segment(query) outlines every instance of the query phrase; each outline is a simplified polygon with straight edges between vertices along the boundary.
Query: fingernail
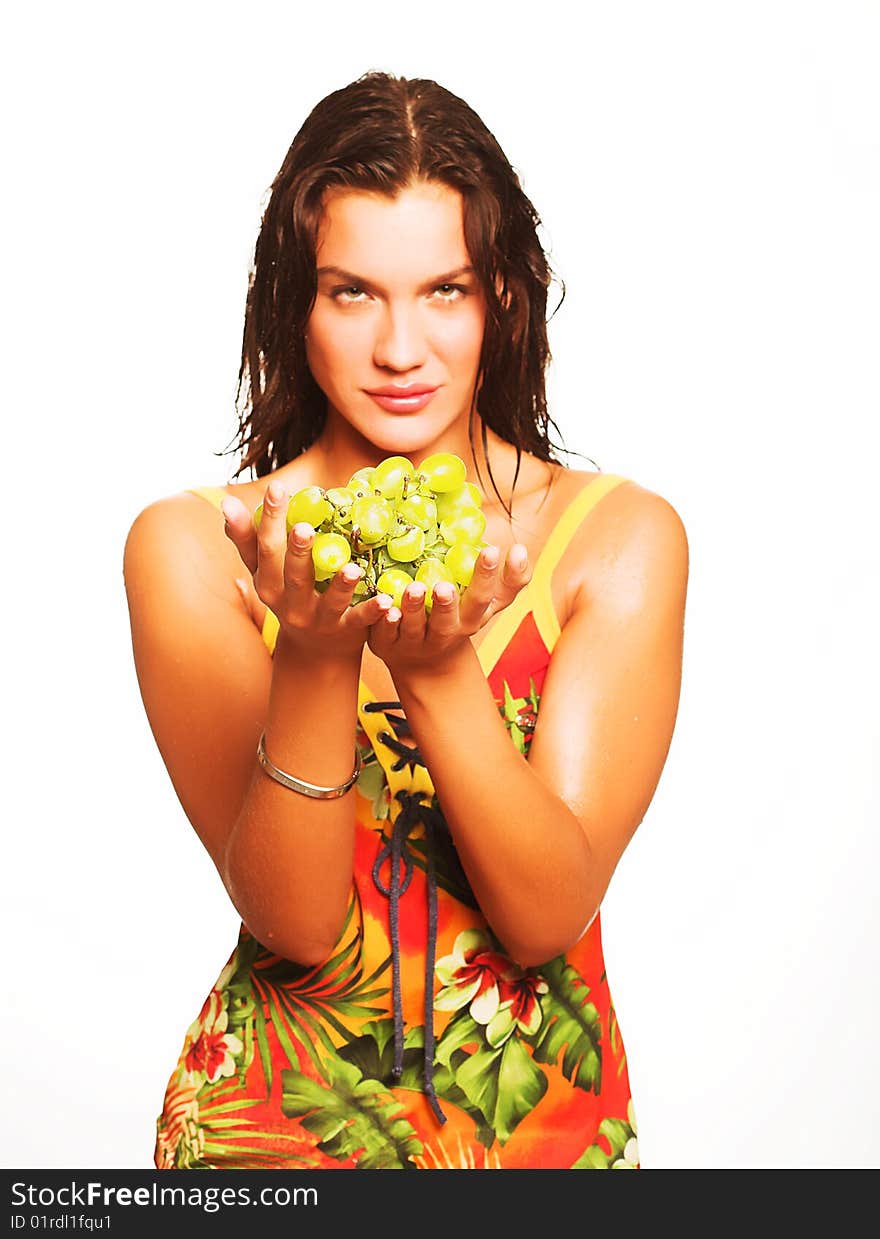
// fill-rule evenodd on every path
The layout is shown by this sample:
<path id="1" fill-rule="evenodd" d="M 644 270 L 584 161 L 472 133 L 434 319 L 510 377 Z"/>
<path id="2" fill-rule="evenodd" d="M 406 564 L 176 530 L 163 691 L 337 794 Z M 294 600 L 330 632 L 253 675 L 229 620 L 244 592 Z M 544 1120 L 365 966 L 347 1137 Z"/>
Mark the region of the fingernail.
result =
<path id="1" fill-rule="evenodd" d="M 293 530 L 294 543 L 300 547 L 305 547 L 309 542 L 313 532 L 312 527 L 304 523 L 298 523 Z"/>
<path id="2" fill-rule="evenodd" d="M 230 522 L 232 515 L 228 510 L 227 506 L 228 500 L 224 499 L 221 503 L 221 511 L 227 523 Z"/>
<path id="3" fill-rule="evenodd" d="M 453 590 L 448 586 L 436 586 L 434 592 L 434 596 L 435 600 L 443 604 L 448 604 L 453 600 L 454 594 Z"/>
<path id="4" fill-rule="evenodd" d="M 499 558 L 499 554 L 497 548 L 493 548 L 484 552 L 483 563 L 485 568 L 491 570 L 498 566 Z"/>
<path id="5" fill-rule="evenodd" d="M 280 483 L 272 482 L 268 487 L 266 496 L 268 500 L 272 505 L 276 506 L 280 504 L 284 497 L 284 490 Z"/>

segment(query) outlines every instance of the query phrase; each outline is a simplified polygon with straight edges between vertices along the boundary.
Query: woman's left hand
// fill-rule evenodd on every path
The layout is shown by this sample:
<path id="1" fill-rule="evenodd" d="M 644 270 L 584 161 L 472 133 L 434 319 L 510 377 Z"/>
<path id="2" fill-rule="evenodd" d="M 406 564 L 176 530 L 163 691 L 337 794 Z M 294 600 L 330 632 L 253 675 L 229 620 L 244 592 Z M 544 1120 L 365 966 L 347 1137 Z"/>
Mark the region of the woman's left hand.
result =
<path id="1" fill-rule="evenodd" d="M 527 548 L 521 544 L 513 544 L 502 565 L 499 547 L 484 547 L 476 562 L 472 580 L 461 595 L 454 583 L 442 582 L 434 586 L 430 612 L 425 607 L 426 586 L 415 581 L 405 589 L 400 608 L 393 605 L 383 617 L 370 626 L 367 639 L 370 649 L 385 662 L 392 674 L 423 670 L 442 671 L 444 660 L 459 649 L 495 615 L 507 607 L 531 578 Z"/>

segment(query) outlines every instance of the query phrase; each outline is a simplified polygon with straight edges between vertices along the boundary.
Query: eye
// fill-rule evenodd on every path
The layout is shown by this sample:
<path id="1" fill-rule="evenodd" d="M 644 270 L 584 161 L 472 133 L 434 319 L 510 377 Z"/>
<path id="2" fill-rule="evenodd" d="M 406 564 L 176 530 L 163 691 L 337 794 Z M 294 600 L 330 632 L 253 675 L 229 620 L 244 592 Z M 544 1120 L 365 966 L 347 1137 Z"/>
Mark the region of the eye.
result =
<path id="1" fill-rule="evenodd" d="M 446 283 L 438 286 L 434 291 L 439 295 L 439 299 L 443 301 L 454 301 L 467 293 L 467 289 L 462 286 L 453 284 Z"/>
<path id="2" fill-rule="evenodd" d="M 332 293 L 333 299 L 346 302 L 361 301 L 366 294 L 363 289 L 357 286 L 346 287 L 334 289 Z"/>

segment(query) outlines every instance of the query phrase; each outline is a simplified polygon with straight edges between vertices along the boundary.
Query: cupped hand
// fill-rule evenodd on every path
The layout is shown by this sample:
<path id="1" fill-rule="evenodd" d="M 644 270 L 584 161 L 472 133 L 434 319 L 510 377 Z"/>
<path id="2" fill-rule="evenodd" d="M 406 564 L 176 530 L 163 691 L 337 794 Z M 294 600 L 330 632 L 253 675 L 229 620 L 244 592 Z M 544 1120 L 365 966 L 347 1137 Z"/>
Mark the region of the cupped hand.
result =
<path id="1" fill-rule="evenodd" d="M 499 548 L 490 546 L 483 549 L 476 562 L 471 582 L 462 594 L 451 582 L 441 582 L 433 587 L 431 611 L 425 607 L 426 586 L 416 581 L 404 590 L 400 608 L 393 606 L 370 626 L 368 637 L 369 648 L 386 663 L 393 675 L 422 670 L 442 671 L 445 658 L 458 650 L 494 616 L 510 605 L 531 577 L 527 548 L 521 544 L 513 544 L 502 565 Z"/>
<path id="2" fill-rule="evenodd" d="M 289 496 L 282 484 L 274 479 L 265 492 L 259 529 L 254 528 L 253 519 L 246 506 L 235 497 L 226 497 L 221 504 L 226 523 L 225 531 L 252 575 L 256 594 L 273 613 L 290 644 L 307 656 L 317 658 L 359 656 L 371 625 L 382 619 L 393 602 L 389 595 L 380 594 L 352 605 L 354 590 L 363 573 L 356 564 L 349 563 L 337 572 L 324 592 L 316 591 L 312 547 L 316 531 L 309 525 L 300 522 L 287 535 L 286 516 Z"/>

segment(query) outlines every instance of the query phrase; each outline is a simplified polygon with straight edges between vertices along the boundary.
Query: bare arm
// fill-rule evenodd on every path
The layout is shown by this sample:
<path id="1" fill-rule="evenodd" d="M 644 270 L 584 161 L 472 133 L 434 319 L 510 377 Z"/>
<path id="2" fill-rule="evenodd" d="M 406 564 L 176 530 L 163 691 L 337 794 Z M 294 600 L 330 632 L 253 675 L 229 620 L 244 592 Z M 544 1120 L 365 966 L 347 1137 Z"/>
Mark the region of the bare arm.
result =
<path id="1" fill-rule="evenodd" d="M 281 955 L 306 963 L 318 962 L 331 950 L 345 916 L 352 876 L 355 792 L 333 800 L 313 800 L 279 786 L 262 772 L 256 760 L 257 740 L 265 728 L 267 751 L 275 764 L 313 783 L 339 784 L 352 774 L 362 633 L 341 641 L 317 640 L 312 654 L 283 630 L 272 660 L 235 582 L 246 570 L 234 546 L 223 535 L 223 517 L 197 497 L 182 495 L 151 504 L 135 520 L 125 544 L 124 571 L 137 676 L 151 728 L 184 811 L 210 854 L 237 910 L 256 937 Z M 321 603 L 345 611 L 353 588 L 338 577 Z M 276 534 L 274 550 L 277 571 L 283 570 L 286 540 Z M 265 556 L 263 578 L 271 577 L 271 556 Z M 275 579 L 280 595 L 294 592 Z"/>

